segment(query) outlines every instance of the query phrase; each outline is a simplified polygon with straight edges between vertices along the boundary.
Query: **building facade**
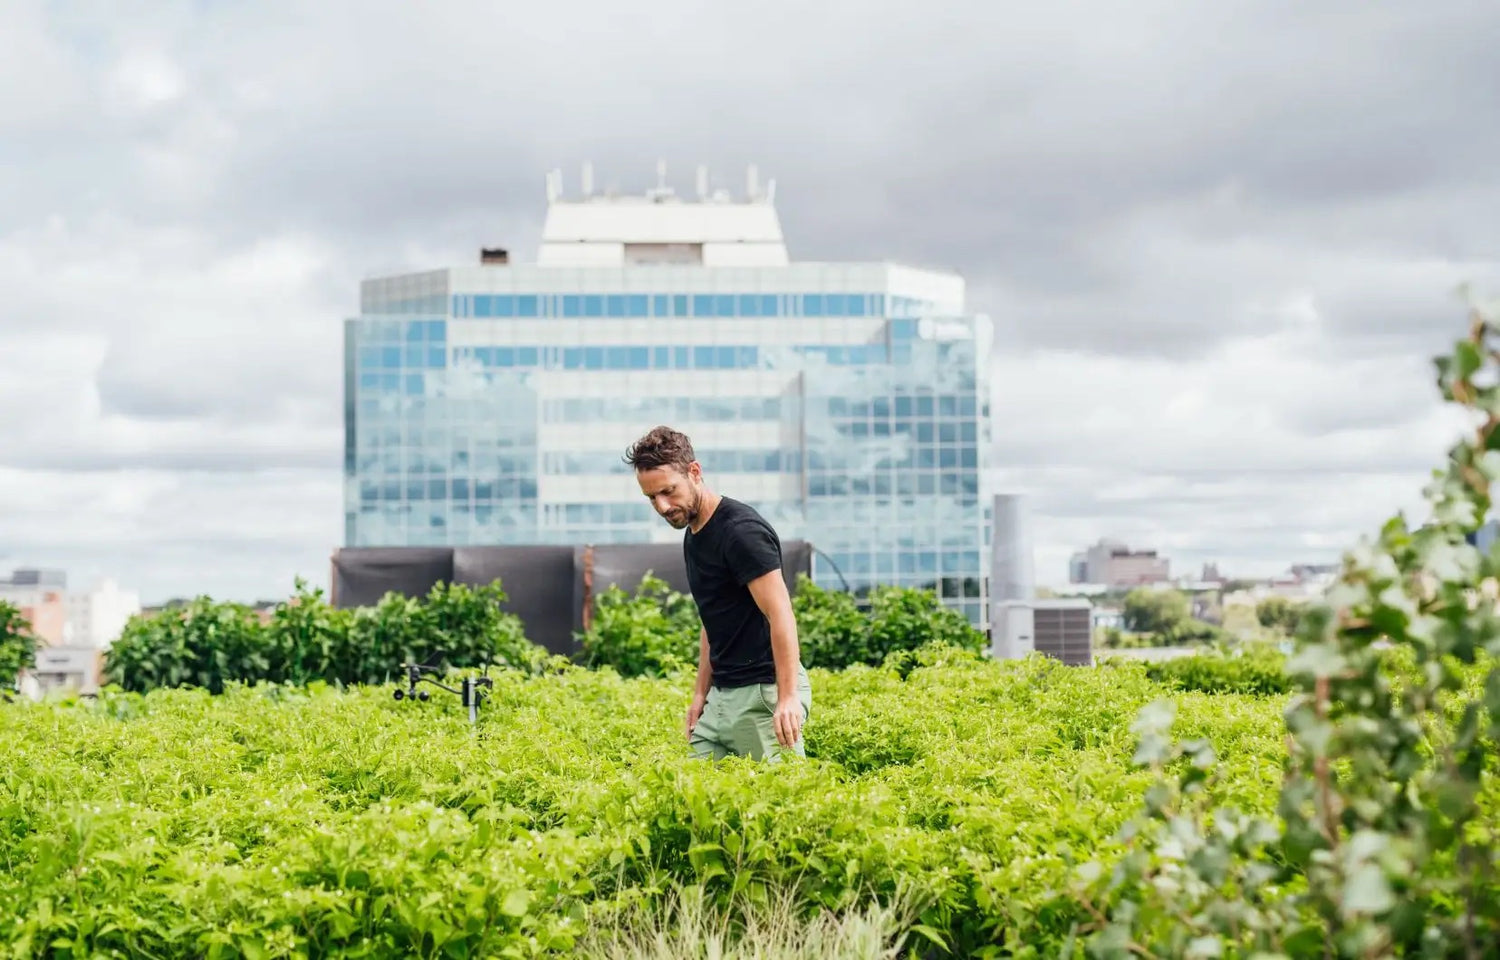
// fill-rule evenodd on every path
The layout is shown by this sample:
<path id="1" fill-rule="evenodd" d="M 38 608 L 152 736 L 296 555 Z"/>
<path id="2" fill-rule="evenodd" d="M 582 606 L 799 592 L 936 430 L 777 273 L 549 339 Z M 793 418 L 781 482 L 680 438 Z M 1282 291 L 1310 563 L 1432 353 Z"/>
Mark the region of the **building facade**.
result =
<path id="1" fill-rule="evenodd" d="M 1070 580 L 1074 583 L 1102 584 L 1112 588 L 1163 583 L 1170 579 L 1170 562 L 1153 550 L 1133 550 L 1121 541 L 1105 538 L 1081 553 L 1074 554 L 1070 560 Z"/>
<path id="2" fill-rule="evenodd" d="M 931 587 L 978 624 L 987 621 L 988 508 L 980 488 L 990 438 L 986 365 L 992 335 L 989 319 L 966 312 L 964 281 L 956 275 L 884 263 L 792 262 L 771 195 L 752 180 L 744 200 L 706 191 L 701 173 L 699 198 L 687 201 L 662 185 L 642 196 L 561 196 L 560 184 L 549 178 L 549 208 L 536 263 L 513 263 L 503 251 L 485 251 L 474 265 L 365 281 L 360 314 L 345 325 L 346 546 L 652 542 L 682 537 L 654 515 L 622 459 L 628 444 L 656 424 L 668 423 L 690 435 L 712 486 L 763 511 L 784 538 L 806 538 L 816 546 L 815 580 L 857 590 L 882 582 Z"/>

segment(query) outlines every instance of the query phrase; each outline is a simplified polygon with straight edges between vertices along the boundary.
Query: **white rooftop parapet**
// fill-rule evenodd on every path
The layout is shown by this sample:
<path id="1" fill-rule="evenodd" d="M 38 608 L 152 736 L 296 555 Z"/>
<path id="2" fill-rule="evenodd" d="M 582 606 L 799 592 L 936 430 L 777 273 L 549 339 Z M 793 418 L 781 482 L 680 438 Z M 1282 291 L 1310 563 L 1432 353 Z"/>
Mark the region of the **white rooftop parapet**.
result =
<path id="1" fill-rule="evenodd" d="M 665 166 L 658 164 L 658 185 L 642 194 L 595 193 L 593 167 L 583 166 L 583 194 L 575 199 L 564 198 L 560 170 L 548 175 L 549 205 L 537 261 L 539 266 L 617 267 L 655 264 L 752 267 L 788 265 L 789 258 L 774 200 L 774 180 L 762 188 L 754 166 L 747 175 L 747 196 L 737 200 L 721 189 L 710 192 L 706 168 L 698 168 L 696 200 L 683 200 L 665 181 Z"/>

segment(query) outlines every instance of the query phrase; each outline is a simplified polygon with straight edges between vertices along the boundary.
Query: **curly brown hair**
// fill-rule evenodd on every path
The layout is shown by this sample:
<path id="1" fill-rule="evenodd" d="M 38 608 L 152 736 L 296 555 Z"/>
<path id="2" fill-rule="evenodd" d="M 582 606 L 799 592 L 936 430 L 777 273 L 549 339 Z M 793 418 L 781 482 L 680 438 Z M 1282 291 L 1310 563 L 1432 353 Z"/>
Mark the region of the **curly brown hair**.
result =
<path id="1" fill-rule="evenodd" d="M 696 458 L 691 441 L 684 433 L 663 425 L 654 428 L 633 444 L 625 454 L 624 460 L 639 472 L 667 466 L 674 466 L 685 473 Z"/>

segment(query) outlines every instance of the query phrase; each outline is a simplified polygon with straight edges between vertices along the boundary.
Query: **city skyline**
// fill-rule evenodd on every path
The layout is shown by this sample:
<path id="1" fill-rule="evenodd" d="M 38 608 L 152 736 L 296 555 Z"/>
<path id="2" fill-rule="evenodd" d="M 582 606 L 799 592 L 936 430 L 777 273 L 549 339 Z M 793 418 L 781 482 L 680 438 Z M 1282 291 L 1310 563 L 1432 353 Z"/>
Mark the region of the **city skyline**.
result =
<path id="1" fill-rule="evenodd" d="M 748 162 L 774 176 L 789 243 L 797 259 L 894 259 L 961 272 L 971 308 L 995 319 L 993 489 L 1031 498 L 1038 584 L 1066 583 L 1071 553 L 1105 536 L 1158 549 L 1184 571 L 1215 561 L 1228 576 L 1269 576 L 1296 562 L 1329 561 L 1399 509 L 1411 509 L 1457 427 L 1438 404 L 1429 358 L 1464 331 L 1459 282 L 1500 290 L 1483 211 L 1499 197 L 1484 117 L 1496 71 L 1484 46 L 1500 12 L 1460 3 L 1383 11 L 1177 4 L 1019 11 L 975 3 L 940 23 L 911 8 L 859 6 L 797 23 L 683 4 L 626 44 L 611 14 L 540 8 L 503 16 L 481 5 L 424 9 L 331 3 L 314 8 L 161 7 L 131 16 L 17 0 L 0 41 L 0 140 L 18 146 L 0 177 L 0 277 L 10 292 L 0 322 L 0 566 L 60 567 L 83 583 L 108 575 L 139 590 L 144 603 L 198 593 L 248 600 L 286 595 L 298 574 L 321 584 L 342 531 L 341 328 L 361 279 L 468 261 L 482 245 L 527 252 L 539 240 L 546 170 L 592 160 L 598 185 L 635 191 L 654 183 L 659 156 L 676 188 L 689 192 L 700 161 L 736 187 Z M 912 81 L 897 90 L 870 79 L 895 56 Z M 562 29 L 567 44 L 534 42 Z"/>

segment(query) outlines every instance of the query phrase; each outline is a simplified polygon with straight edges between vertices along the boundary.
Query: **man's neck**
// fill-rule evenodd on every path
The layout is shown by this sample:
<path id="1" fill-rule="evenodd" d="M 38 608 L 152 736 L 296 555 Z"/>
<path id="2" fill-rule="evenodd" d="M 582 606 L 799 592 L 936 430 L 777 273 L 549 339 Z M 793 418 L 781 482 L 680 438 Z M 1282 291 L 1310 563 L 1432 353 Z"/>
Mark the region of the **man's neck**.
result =
<path id="1" fill-rule="evenodd" d="M 694 534 L 699 533 L 713 515 L 722 500 L 722 496 L 705 489 L 699 512 L 696 518 L 696 523 L 690 528 Z"/>

